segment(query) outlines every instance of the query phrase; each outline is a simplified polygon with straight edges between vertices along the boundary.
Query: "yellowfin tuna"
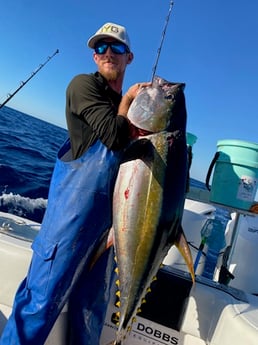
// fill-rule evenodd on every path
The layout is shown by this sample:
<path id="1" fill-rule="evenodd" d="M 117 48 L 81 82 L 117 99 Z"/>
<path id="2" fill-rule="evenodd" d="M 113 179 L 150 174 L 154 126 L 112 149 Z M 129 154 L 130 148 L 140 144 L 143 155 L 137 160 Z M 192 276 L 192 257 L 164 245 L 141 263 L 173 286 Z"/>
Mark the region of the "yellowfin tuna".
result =
<path id="1" fill-rule="evenodd" d="M 118 270 L 119 288 L 119 322 L 117 336 L 114 344 L 121 344 L 124 339 L 151 282 L 171 246 L 176 244 L 187 262 L 193 279 L 194 275 L 191 254 L 181 227 L 185 196 L 187 175 L 186 119 L 185 101 L 183 92 L 184 84 L 170 83 L 156 76 L 152 85 L 141 90 L 130 107 L 128 117 L 134 125 L 150 132 L 151 134 L 141 137 L 131 143 L 126 152 L 126 160 L 120 167 L 114 191 L 113 214 L 113 225 L 115 241 L 115 250 Z"/>

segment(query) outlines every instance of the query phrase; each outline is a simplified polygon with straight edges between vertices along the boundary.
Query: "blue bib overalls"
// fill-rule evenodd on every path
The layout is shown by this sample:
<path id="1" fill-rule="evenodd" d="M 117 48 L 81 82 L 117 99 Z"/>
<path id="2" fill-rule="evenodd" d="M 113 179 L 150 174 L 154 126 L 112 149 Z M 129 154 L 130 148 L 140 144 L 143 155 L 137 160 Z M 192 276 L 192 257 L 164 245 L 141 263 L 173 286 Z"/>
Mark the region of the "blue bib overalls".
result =
<path id="1" fill-rule="evenodd" d="M 117 152 L 109 150 L 99 140 L 78 159 L 70 160 L 68 156 L 70 149 L 70 143 L 68 139 L 60 150 L 56 162 L 49 190 L 48 203 L 40 231 L 32 245 L 33 255 L 27 276 L 21 284 L 15 296 L 13 311 L 8 321 L 1 338 L 0 345 L 43 345 L 58 316 L 65 304 L 69 299 L 69 309 L 70 331 L 66 338 L 72 339 L 69 344 L 80 345 L 97 345 L 105 317 L 113 268 L 112 258 L 105 253 L 90 271 L 89 267 L 93 254 L 103 235 L 112 226 L 112 198 L 114 185 L 122 155 L 121 151 Z"/>

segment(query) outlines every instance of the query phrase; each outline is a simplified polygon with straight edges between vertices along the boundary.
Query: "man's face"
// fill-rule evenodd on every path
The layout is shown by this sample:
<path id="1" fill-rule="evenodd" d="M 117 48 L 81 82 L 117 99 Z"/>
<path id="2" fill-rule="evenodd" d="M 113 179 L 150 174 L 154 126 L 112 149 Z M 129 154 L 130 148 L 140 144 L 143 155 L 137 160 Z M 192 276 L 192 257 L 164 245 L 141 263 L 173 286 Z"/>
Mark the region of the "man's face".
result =
<path id="1" fill-rule="evenodd" d="M 126 68 L 127 64 L 131 63 L 131 62 L 133 58 L 133 54 L 130 52 L 126 52 L 123 54 L 117 54 L 112 51 L 110 47 L 109 46 L 104 54 L 98 54 L 94 51 L 94 60 L 98 67 L 99 72 L 109 81 L 114 81 L 123 76 Z M 115 42 L 119 42 L 112 38 L 105 38 L 107 39 L 100 41 L 103 42 L 108 42 L 106 43 Z"/>

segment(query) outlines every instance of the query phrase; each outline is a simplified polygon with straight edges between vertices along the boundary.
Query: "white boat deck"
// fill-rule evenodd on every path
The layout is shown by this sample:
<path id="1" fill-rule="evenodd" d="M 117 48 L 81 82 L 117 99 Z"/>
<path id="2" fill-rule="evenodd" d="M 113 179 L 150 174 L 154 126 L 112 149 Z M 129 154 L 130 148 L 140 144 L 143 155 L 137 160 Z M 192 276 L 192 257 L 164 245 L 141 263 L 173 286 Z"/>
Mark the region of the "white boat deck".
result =
<path id="1" fill-rule="evenodd" d="M 159 285 L 158 293 L 153 290 L 154 302 L 150 300 L 148 304 L 149 309 L 148 313 L 138 316 L 131 333 L 124 345 L 145 345 L 149 344 L 156 345 L 172 344 L 181 345 L 232 345 L 258 345 L 258 297 L 244 291 L 223 285 L 198 276 L 195 285 L 192 284 L 188 273 L 178 268 L 180 266 L 172 264 L 172 266 L 166 266 L 162 271 L 164 281 L 158 279 Z M 10 313 L 15 292 L 20 282 L 26 275 L 31 257 L 30 241 L 35 237 L 40 226 L 39 224 L 0 212 L 0 262 L 0 335 Z M 187 199 L 185 205 L 186 209 L 182 223 L 191 228 L 195 225 L 200 227 L 206 216 L 210 215 L 215 208 L 203 202 L 197 204 L 192 199 Z M 66 345 L 65 331 L 67 324 L 67 313 L 65 307 L 45 344 L 46 345 Z M 100 344 L 105 345 L 114 339 L 116 328 L 112 321 L 112 314 L 115 308 L 112 300 L 109 306 Z M 171 321 L 171 325 L 164 321 L 162 314 L 166 312 L 166 320 Z M 29 240 L 18 238 L 16 234 L 28 237 Z M 160 311 L 156 307 L 155 303 L 161 304 Z M 162 304 L 162 297 L 167 300 Z M 197 214 L 194 219 L 194 209 Z M 174 256 L 172 260 L 178 260 Z"/>

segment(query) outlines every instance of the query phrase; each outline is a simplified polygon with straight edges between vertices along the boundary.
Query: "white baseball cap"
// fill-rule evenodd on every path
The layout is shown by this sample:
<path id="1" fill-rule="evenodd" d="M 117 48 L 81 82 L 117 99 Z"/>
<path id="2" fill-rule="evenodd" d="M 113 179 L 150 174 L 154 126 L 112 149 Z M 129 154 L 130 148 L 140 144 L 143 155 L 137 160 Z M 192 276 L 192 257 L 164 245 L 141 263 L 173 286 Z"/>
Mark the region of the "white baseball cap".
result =
<path id="1" fill-rule="evenodd" d="M 92 36 L 89 39 L 87 43 L 88 47 L 94 49 L 96 42 L 102 39 L 109 37 L 113 38 L 125 44 L 129 49 L 130 51 L 130 42 L 129 37 L 127 33 L 126 28 L 120 25 L 113 23 L 106 23 Z"/>

